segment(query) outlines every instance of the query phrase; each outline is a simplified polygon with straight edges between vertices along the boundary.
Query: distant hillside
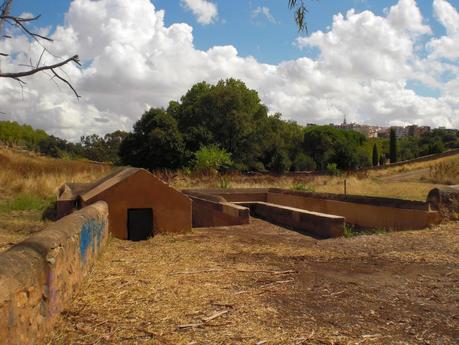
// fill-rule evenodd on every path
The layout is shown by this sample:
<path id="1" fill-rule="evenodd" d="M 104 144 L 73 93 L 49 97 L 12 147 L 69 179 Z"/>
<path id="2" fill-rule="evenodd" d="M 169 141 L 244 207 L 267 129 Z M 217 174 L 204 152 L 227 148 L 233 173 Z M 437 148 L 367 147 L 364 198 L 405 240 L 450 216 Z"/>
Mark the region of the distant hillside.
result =
<path id="1" fill-rule="evenodd" d="M 37 148 L 40 141 L 48 138 L 48 134 L 44 130 L 38 129 L 34 129 L 29 125 L 22 125 L 14 121 L 0 121 L 0 141 L 3 145 L 12 146 L 23 146 L 28 148 L 33 149 Z"/>
<path id="2" fill-rule="evenodd" d="M 29 151 L 10 148 L 0 147 L 0 192 L 1 198 L 6 198 L 20 194 L 26 194 L 41 197 L 52 197 L 59 186 L 65 182 L 89 182 L 107 174 L 113 167 L 109 164 L 93 163 L 82 160 L 73 160 L 57 159 L 48 157 L 40 156 Z"/>

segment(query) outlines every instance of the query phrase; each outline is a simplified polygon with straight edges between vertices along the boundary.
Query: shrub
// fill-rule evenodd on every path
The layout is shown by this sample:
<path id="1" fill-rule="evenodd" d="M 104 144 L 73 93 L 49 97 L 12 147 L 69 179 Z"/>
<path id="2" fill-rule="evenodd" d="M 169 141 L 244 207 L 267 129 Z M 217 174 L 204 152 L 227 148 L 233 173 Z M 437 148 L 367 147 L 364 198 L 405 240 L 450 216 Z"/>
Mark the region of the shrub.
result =
<path id="1" fill-rule="evenodd" d="M 228 177 L 224 176 L 222 176 L 219 180 L 219 186 L 217 186 L 221 189 L 226 189 L 230 188 L 230 179 Z"/>
<path id="2" fill-rule="evenodd" d="M 211 144 L 213 145 L 204 146 L 199 150 L 195 153 L 195 161 L 194 168 L 201 172 L 210 173 L 219 171 L 223 169 L 231 167 L 233 163 L 231 159 L 231 154 L 215 145 Z"/>
<path id="3" fill-rule="evenodd" d="M 326 171 L 331 175 L 334 176 L 338 176 L 340 174 L 340 170 L 337 168 L 337 164 L 335 163 L 328 163 L 326 167 Z"/>
<path id="4" fill-rule="evenodd" d="M 298 191 L 313 192 L 315 192 L 315 188 L 313 186 L 307 185 L 303 183 L 294 183 L 290 188 L 290 189 Z"/>

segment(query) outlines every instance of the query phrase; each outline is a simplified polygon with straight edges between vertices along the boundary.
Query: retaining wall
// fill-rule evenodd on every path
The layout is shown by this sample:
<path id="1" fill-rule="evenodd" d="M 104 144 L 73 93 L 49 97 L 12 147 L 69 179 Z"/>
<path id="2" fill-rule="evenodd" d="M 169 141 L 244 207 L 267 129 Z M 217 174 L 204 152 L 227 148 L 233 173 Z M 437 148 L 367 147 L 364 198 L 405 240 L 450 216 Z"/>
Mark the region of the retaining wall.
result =
<path id="1" fill-rule="evenodd" d="M 74 294 L 91 268 L 108 238 L 108 208 L 106 202 L 98 202 L 70 215 L 51 225 L 46 229 L 33 235 L 26 240 L 14 246 L 0 255 L 0 343 L 12 345 L 35 344 L 39 338 L 48 333 L 61 312 L 71 300 Z"/>
<path id="2" fill-rule="evenodd" d="M 315 212 L 308 211 L 300 209 L 263 202 L 243 202 L 239 204 L 250 208 L 250 211 L 253 216 L 262 218 L 272 223 L 290 228 L 303 233 L 307 233 L 320 238 L 331 238 L 343 236 L 344 232 L 345 218 L 343 217 Z"/>
<path id="3" fill-rule="evenodd" d="M 250 213 L 248 208 L 237 205 L 227 202 L 224 198 L 214 195 L 195 192 L 184 192 L 192 201 L 192 227 L 209 227 L 228 226 L 248 224 L 250 221 Z"/>
<path id="4" fill-rule="evenodd" d="M 438 224 L 441 220 L 441 214 L 436 211 L 431 211 L 428 203 L 415 201 L 407 201 L 398 199 L 358 196 L 350 196 L 290 191 L 277 189 L 271 189 L 268 194 L 267 199 L 269 203 L 272 203 L 317 212 L 336 215 L 345 217 L 347 223 L 353 224 L 365 228 L 373 228 L 397 230 L 413 229 L 422 229 L 427 227 L 432 224 Z"/>
<path id="5" fill-rule="evenodd" d="M 431 210 L 429 202 L 404 200 L 400 199 L 376 197 L 322 193 L 314 193 L 272 188 L 268 189 L 228 189 L 224 190 L 210 189 L 195 191 L 201 193 L 217 196 L 232 202 L 247 202 L 251 201 L 264 202 L 316 212 L 344 217 L 347 223 L 366 228 L 389 229 L 393 230 L 422 229 L 432 224 L 438 224 L 442 218 L 441 214 L 435 210 Z"/>

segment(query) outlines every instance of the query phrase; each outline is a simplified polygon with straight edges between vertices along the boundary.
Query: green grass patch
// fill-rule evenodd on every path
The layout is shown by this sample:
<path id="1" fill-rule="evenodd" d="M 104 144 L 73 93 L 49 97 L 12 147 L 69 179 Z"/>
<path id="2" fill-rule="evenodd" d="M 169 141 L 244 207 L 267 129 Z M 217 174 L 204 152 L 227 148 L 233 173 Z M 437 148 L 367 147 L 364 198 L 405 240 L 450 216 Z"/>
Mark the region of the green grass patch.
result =
<path id="1" fill-rule="evenodd" d="M 315 192 L 315 188 L 313 186 L 307 185 L 303 183 L 295 183 L 289 188 L 292 190 L 298 191 L 311 192 Z"/>
<path id="2" fill-rule="evenodd" d="M 350 224 L 345 224 L 344 230 L 344 234 L 343 232 L 345 238 L 349 238 L 357 236 L 368 235 L 376 235 L 385 234 L 389 232 L 385 229 L 358 229 L 352 225 Z"/>
<path id="3" fill-rule="evenodd" d="M 14 211 L 40 211 L 44 210 L 49 206 L 52 201 L 52 198 L 45 198 L 27 194 L 21 194 L 12 199 L 4 201 L 0 204 L 0 213 L 6 213 Z"/>

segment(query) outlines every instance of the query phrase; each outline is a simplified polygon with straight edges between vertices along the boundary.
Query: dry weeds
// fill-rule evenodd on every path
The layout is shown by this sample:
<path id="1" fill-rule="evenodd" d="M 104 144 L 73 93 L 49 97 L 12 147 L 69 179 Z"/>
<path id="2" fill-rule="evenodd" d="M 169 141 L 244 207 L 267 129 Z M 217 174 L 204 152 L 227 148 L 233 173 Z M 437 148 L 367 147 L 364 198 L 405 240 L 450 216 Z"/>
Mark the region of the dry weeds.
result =
<path id="1" fill-rule="evenodd" d="M 44 205 L 51 200 L 55 199 L 58 188 L 65 182 L 90 182 L 105 175 L 111 170 L 111 166 L 104 164 L 96 164 L 83 161 L 77 161 L 54 159 L 37 155 L 28 151 L 19 151 L 0 147 L 0 252 L 25 239 L 32 233 L 41 230 L 46 226 L 46 222 L 42 221 L 42 210 L 37 210 L 35 206 L 30 209 L 15 211 L 4 210 L 7 203 L 20 196 L 37 201 L 41 200 Z"/>
<path id="2" fill-rule="evenodd" d="M 49 197 L 55 194 L 58 188 L 65 182 L 89 182 L 105 175 L 111 170 L 111 166 L 106 164 L 99 164 L 82 161 L 55 159 L 36 155 L 30 152 L 24 151 L 16 151 L 4 148 L 0 148 L 0 193 L 3 194 L 2 198 L 23 193 L 44 197 Z"/>
<path id="3" fill-rule="evenodd" d="M 260 344 L 309 344 L 454 344 L 458 334 L 456 319 L 459 271 L 458 229 L 447 225 L 430 230 L 320 241 L 254 219 L 250 226 L 194 230 L 193 234 L 181 236 L 159 236 L 149 241 L 137 243 L 113 240 L 73 303 L 64 313 L 63 319 L 44 344 L 54 345 L 71 344 L 167 344 L 171 345 Z"/>

